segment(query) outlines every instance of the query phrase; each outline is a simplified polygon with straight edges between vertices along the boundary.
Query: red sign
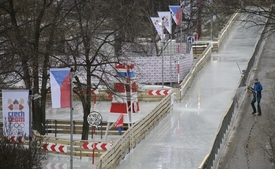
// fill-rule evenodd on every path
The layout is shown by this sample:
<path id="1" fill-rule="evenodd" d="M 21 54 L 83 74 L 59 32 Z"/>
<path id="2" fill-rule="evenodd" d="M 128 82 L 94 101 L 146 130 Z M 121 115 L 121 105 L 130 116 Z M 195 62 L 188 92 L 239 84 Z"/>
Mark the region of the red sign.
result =
<path id="1" fill-rule="evenodd" d="M 85 149 L 93 149 L 93 143 L 85 142 L 82 144 L 82 147 Z"/>
<path id="2" fill-rule="evenodd" d="M 9 137 L 5 137 L 3 138 L 7 141 L 10 141 L 14 143 L 16 142 L 21 143 L 25 142 L 24 141 L 24 138 L 21 136 L 13 136 Z"/>
<path id="3" fill-rule="evenodd" d="M 122 127 L 123 125 L 123 115 L 121 114 L 115 123 L 114 126 L 118 128 L 118 127 Z"/>
<path id="4" fill-rule="evenodd" d="M 149 90 L 148 93 L 148 95 L 168 95 L 169 91 L 170 90 Z"/>
<path id="5" fill-rule="evenodd" d="M 111 144 L 107 143 L 96 143 L 84 142 L 82 145 L 83 148 L 86 149 L 102 150 L 106 151 L 107 150 L 110 148 Z"/>
<path id="6" fill-rule="evenodd" d="M 45 150 L 49 151 L 58 152 L 67 153 L 67 146 L 65 145 L 61 145 L 50 143 L 46 144 L 44 144 L 42 145 L 42 149 Z"/>

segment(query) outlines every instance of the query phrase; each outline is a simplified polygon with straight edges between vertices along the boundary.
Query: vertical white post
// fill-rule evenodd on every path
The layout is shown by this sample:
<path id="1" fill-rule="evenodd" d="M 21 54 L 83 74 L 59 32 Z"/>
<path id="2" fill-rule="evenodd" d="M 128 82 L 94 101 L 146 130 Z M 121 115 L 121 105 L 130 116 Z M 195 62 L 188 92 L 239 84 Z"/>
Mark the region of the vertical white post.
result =
<path id="1" fill-rule="evenodd" d="M 162 89 L 164 86 L 164 45 L 165 41 L 164 40 L 164 17 L 162 17 Z"/>
<path id="2" fill-rule="evenodd" d="M 173 56 L 170 56 L 170 87 L 172 87 L 172 60 L 171 57 Z"/>
<path id="3" fill-rule="evenodd" d="M 211 26 L 210 31 L 210 39 L 212 42 L 213 38 L 213 2 L 212 0 L 211 7 L 211 17 L 210 28 Z"/>
<path id="4" fill-rule="evenodd" d="M 177 56 L 177 67 L 178 81 L 178 88 L 180 88 L 180 67 L 179 60 L 179 56 Z"/>
<path id="5" fill-rule="evenodd" d="M 182 24 L 183 26 L 182 22 L 183 24 L 182 20 L 183 14 L 182 15 L 183 11 L 182 2 L 180 2 L 181 14 L 181 18 L 180 16 L 181 19 L 180 24 L 181 22 L 180 29 L 180 45 L 178 49 L 178 53 L 179 53 L 183 52 L 181 51 L 182 45 Z"/>

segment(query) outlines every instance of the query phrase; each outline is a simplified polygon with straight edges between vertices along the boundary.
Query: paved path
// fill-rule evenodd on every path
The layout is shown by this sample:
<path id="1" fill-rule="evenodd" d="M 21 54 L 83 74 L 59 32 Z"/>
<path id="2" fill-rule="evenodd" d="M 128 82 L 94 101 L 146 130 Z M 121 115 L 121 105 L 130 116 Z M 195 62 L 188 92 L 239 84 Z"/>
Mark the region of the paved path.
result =
<path id="1" fill-rule="evenodd" d="M 252 109 L 250 103 L 252 96 L 248 94 L 241 108 L 241 110 L 238 114 L 236 123 L 231 135 L 230 139 L 228 140 L 226 149 L 222 153 L 223 155 L 220 162 L 218 169 L 271 169 L 275 166 L 270 164 L 270 155 L 268 155 L 267 151 L 270 151 L 269 147 L 269 138 L 271 138 L 274 145 L 274 121 L 274 115 L 275 107 L 274 108 L 275 97 L 274 99 L 275 91 L 275 35 L 273 34 L 267 38 L 262 54 L 259 59 L 259 63 L 255 72 L 255 77 L 258 77 L 262 84 L 264 89 L 262 93 L 262 98 L 261 102 L 262 110 L 262 116 L 252 116 Z M 273 122 L 273 125 L 270 123 Z"/>
<path id="2" fill-rule="evenodd" d="M 251 56 L 256 42 L 259 36 L 259 28 L 253 27 L 249 29 L 245 29 L 241 23 L 237 21 L 231 29 L 229 34 L 218 53 L 212 54 L 212 58 L 202 69 L 195 79 L 192 86 L 181 103 L 175 103 L 173 112 L 168 115 L 121 163 L 116 169 L 193 169 L 198 168 L 203 159 L 209 151 L 221 120 L 236 90 L 241 76 L 236 62 L 240 65 L 241 70 L 245 69 L 247 63 Z"/>

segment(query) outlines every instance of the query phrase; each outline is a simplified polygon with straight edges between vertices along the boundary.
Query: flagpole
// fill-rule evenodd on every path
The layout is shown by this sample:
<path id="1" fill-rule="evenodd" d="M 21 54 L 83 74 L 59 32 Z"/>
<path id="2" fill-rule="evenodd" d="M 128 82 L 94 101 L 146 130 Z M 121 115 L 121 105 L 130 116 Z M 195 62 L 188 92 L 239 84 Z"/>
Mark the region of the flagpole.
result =
<path id="1" fill-rule="evenodd" d="M 182 24 L 183 26 L 182 21 L 182 15 L 183 11 L 182 6 L 182 1 L 180 4 L 181 12 L 180 16 L 181 14 L 180 20 L 181 18 L 180 25 L 180 47 L 179 50 L 180 48 L 179 53 L 182 53 Z"/>
<path id="2" fill-rule="evenodd" d="M 72 86 L 73 72 L 71 68 L 70 73 L 70 126 L 71 124 L 70 128 L 71 132 L 70 133 L 70 150 L 71 148 L 70 155 L 70 169 L 73 169 L 73 113 L 72 100 L 73 100 L 72 98 L 73 90 Z"/>
<path id="3" fill-rule="evenodd" d="M 28 97 L 29 105 L 29 144 L 30 156 L 32 151 L 31 148 L 32 150 L 32 114 L 31 109 L 33 105 L 31 105 L 31 100 L 32 98 L 31 97 L 32 93 L 30 95 L 30 91 L 31 93 L 32 91 L 33 90 L 29 90 L 29 98 Z"/>
<path id="4" fill-rule="evenodd" d="M 162 26 L 162 41 L 161 39 L 162 43 L 162 90 L 164 87 L 164 46 L 165 44 L 164 37 L 165 39 L 164 34 L 164 17 L 162 17 L 162 24 L 161 22 Z"/>

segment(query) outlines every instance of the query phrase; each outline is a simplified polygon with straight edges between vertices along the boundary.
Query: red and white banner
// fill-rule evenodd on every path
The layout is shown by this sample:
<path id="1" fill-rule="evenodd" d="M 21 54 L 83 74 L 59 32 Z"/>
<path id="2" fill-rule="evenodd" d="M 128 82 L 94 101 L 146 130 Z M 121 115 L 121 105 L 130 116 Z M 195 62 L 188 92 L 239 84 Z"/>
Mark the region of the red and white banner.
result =
<path id="1" fill-rule="evenodd" d="M 71 102 L 70 104 L 71 98 L 71 79 L 70 68 L 51 68 L 50 71 L 50 80 L 51 88 L 52 108 L 67 108 L 71 107 Z"/>
<path id="2" fill-rule="evenodd" d="M 48 163 L 43 165 L 43 169 L 67 169 L 68 165 L 67 167 L 67 164 L 61 163 Z"/>
<path id="3" fill-rule="evenodd" d="M 116 128 L 121 127 L 122 127 L 124 122 L 123 115 L 122 113 L 117 120 L 114 125 Z"/>
<path id="4" fill-rule="evenodd" d="M 56 152 L 67 153 L 67 147 L 68 146 L 64 145 L 49 143 L 45 143 L 47 144 L 43 144 L 42 147 L 43 150 Z"/>
<path id="5" fill-rule="evenodd" d="M 148 93 L 148 95 L 168 95 L 169 91 L 170 90 L 150 90 L 146 93 Z"/>
<path id="6" fill-rule="evenodd" d="M 28 102 L 29 90 L 2 90 L 2 101 L 3 121 L 3 133 L 4 137 L 11 138 L 17 138 L 25 136 L 29 136 L 29 112 L 30 114 Z"/>
<path id="7" fill-rule="evenodd" d="M 83 148 L 86 149 L 102 150 L 106 151 L 106 150 L 110 149 L 111 145 L 110 143 L 98 143 L 84 142 L 82 145 Z"/>
<path id="8" fill-rule="evenodd" d="M 169 8 L 172 13 L 172 17 L 175 22 L 177 26 L 181 26 L 182 22 L 182 10 L 181 6 L 177 6 L 169 5 Z"/>

